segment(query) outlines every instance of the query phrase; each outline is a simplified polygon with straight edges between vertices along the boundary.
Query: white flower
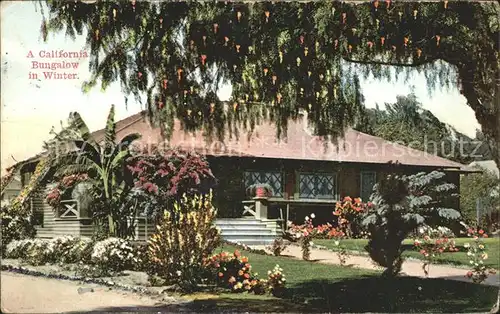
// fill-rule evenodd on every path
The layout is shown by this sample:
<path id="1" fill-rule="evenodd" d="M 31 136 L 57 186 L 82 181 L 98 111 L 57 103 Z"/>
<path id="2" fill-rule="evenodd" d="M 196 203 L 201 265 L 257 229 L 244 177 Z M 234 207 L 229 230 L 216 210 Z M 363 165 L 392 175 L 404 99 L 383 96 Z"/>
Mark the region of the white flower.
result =
<path id="1" fill-rule="evenodd" d="M 313 220 L 315 218 L 315 214 L 313 213 L 310 215 Z"/>
<path id="2" fill-rule="evenodd" d="M 334 243 L 337 247 L 340 243 L 339 241 L 335 241 Z"/>
<path id="3" fill-rule="evenodd" d="M 464 246 L 464 248 L 469 248 L 470 246 L 470 244 L 469 243 L 465 243 Z"/>
<path id="4" fill-rule="evenodd" d="M 305 218 L 305 221 L 309 221 L 309 217 L 307 215 Z"/>
<path id="5" fill-rule="evenodd" d="M 467 254 L 467 256 L 472 256 L 473 254 L 473 253 L 469 251 Z"/>
<path id="6" fill-rule="evenodd" d="M 422 234 L 425 232 L 424 228 L 420 227 L 422 228 L 419 228 L 419 233 Z"/>
<path id="7" fill-rule="evenodd" d="M 181 276 L 182 272 L 179 270 L 176 272 L 177 276 Z"/>

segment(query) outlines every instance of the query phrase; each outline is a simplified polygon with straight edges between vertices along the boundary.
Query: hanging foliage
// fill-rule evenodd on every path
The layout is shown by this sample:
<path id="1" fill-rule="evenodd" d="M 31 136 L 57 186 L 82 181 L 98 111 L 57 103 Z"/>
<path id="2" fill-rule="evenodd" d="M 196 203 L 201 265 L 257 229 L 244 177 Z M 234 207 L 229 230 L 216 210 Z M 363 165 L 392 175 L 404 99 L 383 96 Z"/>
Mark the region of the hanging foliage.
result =
<path id="1" fill-rule="evenodd" d="M 127 94 L 147 96 L 146 107 L 152 122 L 159 123 L 167 137 L 172 133 L 173 119 L 178 118 L 187 130 L 204 129 L 208 135 L 223 136 L 225 129 L 235 133 L 239 127 L 252 129 L 264 118 L 276 123 L 278 137 L 286 135 L 287 121 L 296 117 L 301 109 L 309 111 L 308 117 L 317 134 L 336 138 L 362 114 L 363 101 L 357 75 L 393 78 L 391 67 L 399 73 L 415 68 L 425 72 L 431 87 L 441 86 L 458 87 L 474 111 L 498 159 L 497 142 L 500 138 L 498 123 L 500 119 L 497 75 L 499 67 L 498 48 L 499 25 L 498 20 L 499 6 L 497 2 L 407 2 L 376 1 L 361 3 L 326 2 L 255 2 L 251 3 L 221 2 L 199 2 L 93 1 L 89 3 L 81 1 L 48 1 L 49 13 L 41 33 L 64 31 L 71 35 L 87 33 L 87 43 L 90 48 L 90 77 L 83 89 L 88 90 L 100 82 L 103 88 L 118 80 Z M 232 84 L 232 104 L 226 110 L 216 96 L 220 83 L 225 81 Z"/>

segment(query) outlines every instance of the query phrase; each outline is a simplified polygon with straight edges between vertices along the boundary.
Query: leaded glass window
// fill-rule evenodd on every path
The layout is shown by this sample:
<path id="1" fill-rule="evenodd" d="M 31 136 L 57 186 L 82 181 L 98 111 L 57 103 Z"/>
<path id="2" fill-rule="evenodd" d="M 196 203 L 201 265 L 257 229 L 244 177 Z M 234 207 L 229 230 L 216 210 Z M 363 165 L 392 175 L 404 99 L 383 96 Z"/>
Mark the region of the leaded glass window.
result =
<path id="1" fill-rule="evenodd" d="M 309 174 L 300 174 L 299 181 L 299 192 L 300 198 L 311 199 L 336 199 L 336 174 L 327 174 L 311 173 Z"/>
<path id="2" fill-rule="evenodd" d="M 360 179 L 361 183 L 361 187 L 360 196 L 363 202 L 367 202 L 369 199 L 373 191 L 373 188 L 376 183 L 376 174 L 377 173 L 369 171 L 371 172 L 361 172 L 361 176 Z"/>
<path id="3" fill-rule="evenodd" d="M 244 179 L 245 189 L 254 184 L 268 184 L 272 187 L 273 191 L 273 196 L 282 197 L 284 188 L 283 179 L 283 174 L 280 172 L 256 171 L 246 171 L 244 175 Z"/>

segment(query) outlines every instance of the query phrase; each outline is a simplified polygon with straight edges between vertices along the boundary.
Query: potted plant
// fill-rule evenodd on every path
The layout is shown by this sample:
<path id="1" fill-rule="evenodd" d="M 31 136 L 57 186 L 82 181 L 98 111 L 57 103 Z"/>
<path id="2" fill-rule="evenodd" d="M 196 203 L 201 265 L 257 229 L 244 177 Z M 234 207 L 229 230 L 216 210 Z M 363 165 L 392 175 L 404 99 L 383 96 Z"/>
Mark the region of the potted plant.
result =
<path id="1" fill-rule="evenodd" d="M 253 197 L 264 198 L 271 197 L 274 193 L 272 187 L 268 184 L 257 183 L 252 185 L 247 188 L 247 194 Z"/>

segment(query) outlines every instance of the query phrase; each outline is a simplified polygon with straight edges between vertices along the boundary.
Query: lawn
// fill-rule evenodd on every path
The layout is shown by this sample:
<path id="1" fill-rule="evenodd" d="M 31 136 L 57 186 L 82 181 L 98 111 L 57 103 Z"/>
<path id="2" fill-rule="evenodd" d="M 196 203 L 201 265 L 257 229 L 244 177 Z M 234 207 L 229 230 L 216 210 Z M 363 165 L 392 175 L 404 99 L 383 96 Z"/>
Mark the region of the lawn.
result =
<path id="1" fill-rule="evenodd" d="M 459 265 L 469 265 L 469 260 L 467 254 L 467 250 L 463 246 L 466 242 L 471 242 L 471 238 L 455 238 L 457 248 L 459 248 L 460 252 L 448 252 L 444 253 L 436 259 L 436 263 Z M 485 265 L 500 270 L 500 238 L 488 238 L 483 240 L 488 250 L 488 258 L 485 262 Z M 342 241 L 343 244 L 347 249 L 361 252 L 365 252 L 364 248 L 369 241 L 365 239 L 347 239 Z M 405 251 L 402 256 L 423 259 L 420 253 L 413 247 L 413 240 L 408 239 L 403 242 Z M 337 248 L 332 240 L 315 239 L 314 243 L 328 248 L 334 250 Z"/>
<path id="2" fill-rule="evenodd" d="M 286 296 L 281 299 L 268 296 L 257 296 L 249 294 L 236 294 L 226 293 L 219 295 L 205 295 L 201 294 L 190 296 L 196 300 L 191 306 L 193 311 L 214 311 L 275 312 L 456 312 L 467 312 L 488 311 L 496 299 L 498 290 L 492 287 L 463 282 L 458 282 L 440 279 L 426 279 L 410 277 L 400 277 L 392 280 L 380 278 L 380 272 L 303 261 L 286 257 L 279 257 L 267 256 L 241 251 L 242 254 L 248 257 L 253 270 L 259 273 L 261 278 L 266 276 L 267 272 L 278 263 L 286 275 L 288 288 Z M 234 251 L 234 247 L 226 246 L 217 250 Z"/>

